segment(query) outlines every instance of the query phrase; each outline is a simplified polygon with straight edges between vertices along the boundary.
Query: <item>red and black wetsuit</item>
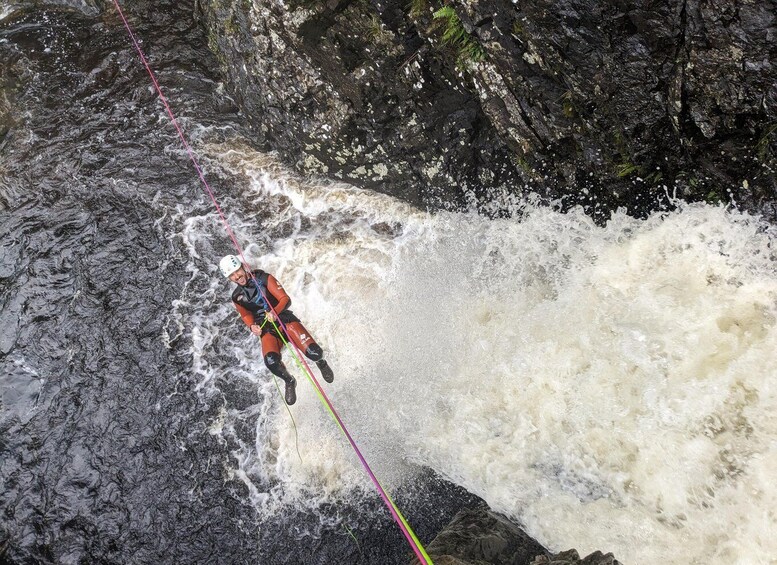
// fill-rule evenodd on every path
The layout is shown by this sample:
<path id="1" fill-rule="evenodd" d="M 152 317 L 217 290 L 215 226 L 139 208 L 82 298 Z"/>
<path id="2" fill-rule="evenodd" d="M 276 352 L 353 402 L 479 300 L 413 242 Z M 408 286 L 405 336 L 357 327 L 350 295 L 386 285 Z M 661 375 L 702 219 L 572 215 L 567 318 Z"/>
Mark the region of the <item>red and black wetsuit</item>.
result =
<path id="1" fill-rule="evenodd" d="M 261 334 L 262 348 L 265 364 L 275 374 L 283 378 L 287 376 L 281 360 L 280 352 L 282 344 L 281 337 L 292 342 L 310 359 L 317 362 L 323 359 L 323 351 L 289 308 L 291 300 L 275 277 L 258 269 L 244 286 L 238 285 L 233 292 L 232 300 L 246 326 L 258 325 L 262 327 Z M 275 324 L 265 320 L 265 313 L 270 311 L 270 305 L 287 330 L 285 333 L 279 322 Z"/>

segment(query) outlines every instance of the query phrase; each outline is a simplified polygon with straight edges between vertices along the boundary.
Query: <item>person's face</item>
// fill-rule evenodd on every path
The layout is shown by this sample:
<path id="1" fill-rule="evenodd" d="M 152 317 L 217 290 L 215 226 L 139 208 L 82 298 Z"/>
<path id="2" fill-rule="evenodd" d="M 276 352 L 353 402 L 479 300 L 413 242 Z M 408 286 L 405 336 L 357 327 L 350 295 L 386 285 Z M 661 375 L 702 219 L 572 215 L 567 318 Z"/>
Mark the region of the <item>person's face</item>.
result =
<path id="1" fill-rule="evenodd" d="M 244 267 L 241 266 L 238 270 L 233 273 L 229 275 L 229 279 L 234 282 L 241 286 L 245 286 L 248 281 L 248 276 L 246 272 Z"/>

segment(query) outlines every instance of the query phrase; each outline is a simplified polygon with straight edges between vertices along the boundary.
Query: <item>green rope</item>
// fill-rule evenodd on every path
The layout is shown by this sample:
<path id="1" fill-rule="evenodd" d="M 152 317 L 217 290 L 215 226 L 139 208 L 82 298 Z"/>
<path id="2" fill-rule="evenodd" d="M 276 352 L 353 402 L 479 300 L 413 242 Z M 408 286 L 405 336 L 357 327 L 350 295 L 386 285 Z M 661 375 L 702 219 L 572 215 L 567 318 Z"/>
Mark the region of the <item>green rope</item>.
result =
<path id="1" fill-rule="evenodd" d="M 307 377 L 317 394 L 321 402 L 327 409 L 333 419 L 343 433 L 348 437 L 348 434 L 339 420 L 330 407 L 324 396 L 317 386 L 312 376 L 302 363 L 294 348 L 290 345 L 284 334 L 278 327 L 275 320 L 266 315 L 264 324 L 269 319 L 279 337 L 285 346 L 291 353 L 298 367 Z M 433 561 L 427 553 L 423 545 L 417 537 L 414 531 L 394 501 L 376 477 L 373 478 L 392 507 L 397 516 L 402 523 L 428 565 L 432 565 Z"/>
<path id="2" fill-rule="evenodd" d="M 298 429 L 292 413 L 288 405 L 285 400 L 285 396 L 281 389 L 276 375 L 272 373 L 274 383 L 279 394 L 283 400 L 283 404 L 292 422 L 295 435 L 295 448 L 301 464 L 303 461 L 299 450 L 298 435 Z M 264 320 L 260 326 L 260 329 L 263 329 L 269 319 L 266 315 Z M 257 336 L 261 339 L 261 336 Z"/>
<path id="3" fill-rule="evenodd" d="M 352 531 L 346 524 L 342 523 L 341 524 L 342 526 L 353 540 L 356 544 L 361 556 L 363 557 L 363 552 L 358 541 L 358 540 Z"/>

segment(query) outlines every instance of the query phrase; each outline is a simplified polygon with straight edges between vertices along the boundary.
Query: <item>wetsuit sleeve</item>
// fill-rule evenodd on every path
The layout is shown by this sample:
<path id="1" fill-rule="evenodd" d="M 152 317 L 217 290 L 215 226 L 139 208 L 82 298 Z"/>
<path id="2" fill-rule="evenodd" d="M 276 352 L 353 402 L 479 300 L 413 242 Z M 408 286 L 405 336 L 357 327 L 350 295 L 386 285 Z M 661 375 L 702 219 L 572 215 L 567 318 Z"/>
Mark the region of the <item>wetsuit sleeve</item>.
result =
<path id="1" fill-rule="evenodd" d="M 275 277 L 269 274 L 267 284 L 268 292 L 277 300 L 277 304 L 274 309 L 278 313 L 282 312 L 290 306 L 291 300 Z"/>
<path id="2" fill-rule="evenodd" d="M 233 303 L 236 309 L 240 315 L 243 321 L 246 325 L 250 327 L 251 325 L 255 323 L 254 315 L 249 310 L 233 301 Z"/>

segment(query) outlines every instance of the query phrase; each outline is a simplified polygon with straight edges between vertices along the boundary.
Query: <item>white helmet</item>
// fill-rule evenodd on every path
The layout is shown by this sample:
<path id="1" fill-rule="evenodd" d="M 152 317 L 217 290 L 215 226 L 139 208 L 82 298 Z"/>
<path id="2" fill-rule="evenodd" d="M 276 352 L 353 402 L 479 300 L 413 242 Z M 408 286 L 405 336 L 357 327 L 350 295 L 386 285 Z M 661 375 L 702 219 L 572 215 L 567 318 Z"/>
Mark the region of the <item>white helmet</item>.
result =
<path id="1" fill-rule="evenodd" d="M 239 258 L 234 255 L 225 255 L 221 260 L 219 264 L 219 268 L 224 277 L 228 278 L 232 274 L 242 267 L 242 264 Z"/>

